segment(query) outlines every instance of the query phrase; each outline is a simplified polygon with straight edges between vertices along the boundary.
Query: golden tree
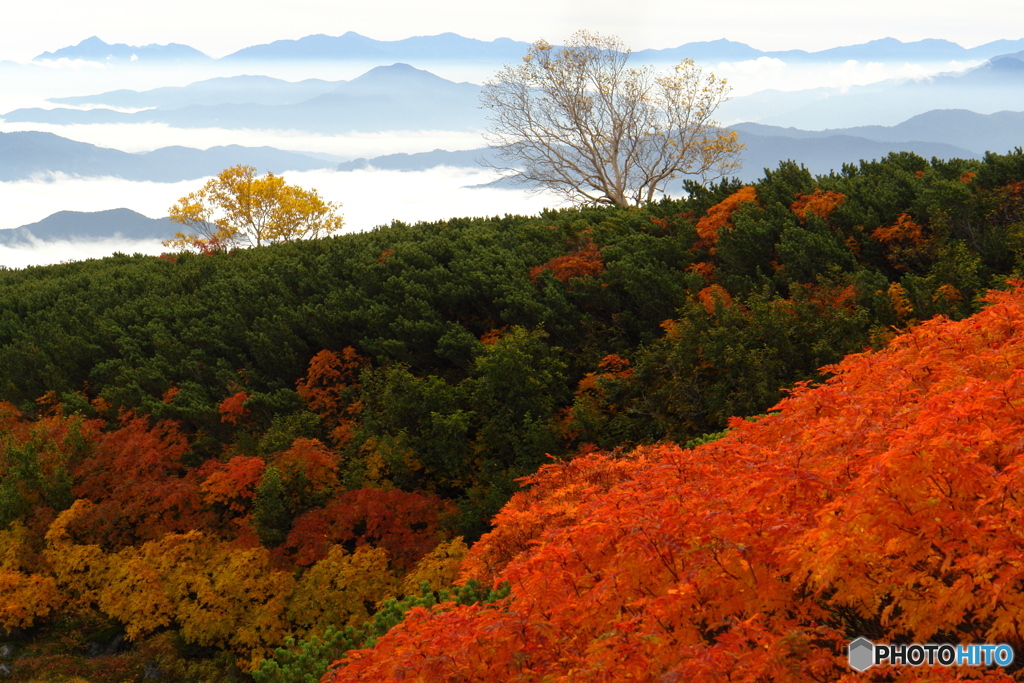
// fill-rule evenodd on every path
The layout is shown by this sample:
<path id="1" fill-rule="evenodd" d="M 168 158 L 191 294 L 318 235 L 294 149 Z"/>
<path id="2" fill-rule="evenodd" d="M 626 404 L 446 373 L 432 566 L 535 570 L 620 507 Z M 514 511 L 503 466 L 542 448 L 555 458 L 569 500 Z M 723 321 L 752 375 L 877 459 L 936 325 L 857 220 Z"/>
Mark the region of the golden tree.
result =
<path id="1" fill-rule="evenodd" d="M 238 165 L 224 170 L 201 189 L 180 199 L 168 210 L 172 221 L 191 227 L 196 233 L 177 233 L 174 238 L 163 243 L 168 246 L 202 249 L 260 245 L 302 238 L 314 238 L 336 232 L 343 227 L 343 219 L 335 213 L 340 205 L 324 201 L 317 192 L 286 184 L 282 177 L 269 173 L 261 177 L 253 166 Z"/>
<path id="2" fill-rule="evenodd" d="M 691 60 L 683 60 L 671 73 L 659 75 L 650 67 L 628 68 L 629 48 L 617 39 L 580 30 L 560 49 L 542 40 L 533 44 L 519 66 L 506 66 L 482 89 L 482 105 L 491 110 L 488 140 L 508 166 L 494 165 L 516 181 L 534 183 L 574 202 L 625 206 L 652 201 L 671 179 L 690 174 L 706 181 L 726 175 L 738 167 L 739 141 L 736 133 L 720 128 L 712 118 L 719 106 L 728 99 L 729 88 L 725 80 L 704 72 Z"/>

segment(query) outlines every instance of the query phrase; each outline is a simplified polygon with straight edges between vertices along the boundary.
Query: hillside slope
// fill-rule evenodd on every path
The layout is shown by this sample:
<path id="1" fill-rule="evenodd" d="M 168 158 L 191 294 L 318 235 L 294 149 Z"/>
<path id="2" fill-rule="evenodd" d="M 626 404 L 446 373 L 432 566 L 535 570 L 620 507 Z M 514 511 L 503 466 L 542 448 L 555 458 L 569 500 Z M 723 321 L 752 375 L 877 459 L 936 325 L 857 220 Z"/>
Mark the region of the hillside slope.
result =
<path id="1" fill-rule="evenodd" d="M 1024 483 L 1024 290 L 989 295 L 990 308 L 964 321 L 933 320 L 898 338 L 885 351 L 848 357 L 831 371 L 837 375 L 819 387 L 801 386 L 758 421 L 734 420 L 726 438 L 691 450 L 669 445 L 641 448 L 624 456 L 598 455 L 543 467 L 496 517 L 496 528 L 473 547 L 463 564 L 462 577 L 510 583 L 513 595 L 497 605 L 416 610 L 373 649 L 353 652 L 323 681 L 492 680 L 785 681 L 862 680 L 846 663 L 846 643 L 860 635 L 879 643 L 1006 643 L 1020 651 L 1024 638 L 1018 618 L 1024 607 L 1024 558 L 1017 521 L 1024 512 L 1020 491 Z M 888 680 L 920 680 L 915 666 L 879 671 Z M 964 668 L 935 666 L 927 680 L 958 680 Z"/>

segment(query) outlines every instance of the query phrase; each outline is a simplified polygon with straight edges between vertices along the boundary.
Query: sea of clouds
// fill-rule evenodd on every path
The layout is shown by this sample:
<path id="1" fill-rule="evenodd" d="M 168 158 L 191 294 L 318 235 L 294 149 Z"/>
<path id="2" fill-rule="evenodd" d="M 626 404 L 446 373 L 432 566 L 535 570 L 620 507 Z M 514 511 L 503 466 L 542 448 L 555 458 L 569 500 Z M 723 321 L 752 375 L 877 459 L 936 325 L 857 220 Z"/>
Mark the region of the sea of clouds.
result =
<path id="1" fill-rule="evenodd" d="M 524 190 L 489 187 L 472 188 L 493 181 L 496 177 L 493 171 L 441 167 L 421 172 L 406 172 L 372 169 L 343 172 L 324 170 L 283 173 L 287 182 L 317 191 L 325 200 L 340 203 L 346 232 L 367 230 L 396 221 L 412 223 L 466 216 L 534 215 L 545 208 L 560 206 L 558 198 L 548 195 L 532 195 Z M 51 176 L 47 179 L 0 183 L 0 206 L 4 207 L 0 228 L 13 228 L 37 221 L 59 210 L 94 211 L 125 207 L 153 218 L 166 216 L 169 208 L 177 199 L 202 186 L 204 180 L 175 183 L 134 182 L 116 178 L 80 178 L 65 176 Z M 106 240 L 98 242 L 52 242 L 13 247 L 0 246 L 0 265 L 13 268 L 103 257 L 115 252 L 159 254 L 167 250 L 157 241 Z"/>
<path id="2" fill-rule="evenodd" d="M 549 194 L 531 194 L 522 189 L 472 188 L 495 180 L 494 172 L 487 170 L 441 168 L 420 172 L 369 170 L 341 172 L 330 170 L 284 173 L 287 182 L 318 190 L 325 199 L 341 203 L 347 231 L 366 230 L 398 220 L 407 222 L 432 221 L 454 217 L 536 213 L 546 207 L 560 207 L 559 199 Z M 459 131 L 400 131 L 329 136 L 283 130 L 176 129 L 162 124 L 103 124 L 67 126 L 0 122 L 0 132 L 31 130 L 51 132 L 70 139 L 134 153 L 175 145 L 204 149 L 221 145 L 270 146 L 292 151 L 325 154 L 341 159 L 368 158 L 392 153 L 475 149 L 485 145 L 480 133 Z M 83 178 L 48 173 L 28 180 L 0 183 L 0 230 L 33 223 L 61 210 L 94 211 L 125 207 L 153 218 L 166 217 L 168 208 L 179 198 L 201 187 L 205 179 L 176 183 L 134 182 L 116 178 Z M 140 90 L 168 85 L 181 85 L 215 76 L 232 75 L 222 70 L 190 74 L 172 69 L 138 73 L 67 61 L 41 67 L 0 65 L 6 86 L 0 93 L 0 113 L 27 106 L 54 106 L 46 97 L 92 94 L 121 87 Z M 812 67 L 788 64 L 777 59 L 764 57 L 751 61 L 706 65 L 719 76 L 727 78 L 736 97 L 768 89 L 795 90 L 819 87 L 845 88 L 889 79 L 927 78 L 937 73 L 962 70 L 972 63 L 914 64 L 847 63 Z M 19 267 L 106 256 L 114 252 L 159 254 L 164 248 L 156 241 L 136 242 L 110 240 L 98 242 L 39 243 L 15 248 L 0 246 L 0 266 Z M 303 67 L 301 74 L 294 67 L 268 64 L 261 73 L 289 80 L 316 77 L 332 80 L 350 79 L 365 71 L 370 65 Z M 492 71 L 477 66 L 418 65 L 451 80 L 482 83 Z M 722 124 L 737 123 L 723 117 Z"/>

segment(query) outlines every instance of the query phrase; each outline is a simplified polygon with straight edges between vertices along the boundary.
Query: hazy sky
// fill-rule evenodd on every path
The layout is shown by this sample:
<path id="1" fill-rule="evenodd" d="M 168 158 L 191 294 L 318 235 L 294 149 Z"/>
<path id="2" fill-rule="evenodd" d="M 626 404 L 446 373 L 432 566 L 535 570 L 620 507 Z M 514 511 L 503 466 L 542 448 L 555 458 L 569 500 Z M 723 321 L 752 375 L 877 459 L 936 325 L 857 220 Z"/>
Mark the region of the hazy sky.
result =
<path id="1" fill-rule="evenodd" d="M 134 0 L 34 0 L 30 2 L 6 3 L 0 29 L 0 59 L 26 60 L 44 51 L 52 51 L 96 34 L 109 43 L 122 42 L 134 45 L 175 42 L 187 44 L 217 57 L 250 45 L 320 33 L 336 36 L 350 30 L 376 39 L 391 40 L 450 31 L 487 41 L 502 36 L 530 42 L 542 37 L 555 43 L 581 27 L 621 36 L 635 49 L 673 47 L 687 42 L 728 38 L 762 49 L 820 49 L 891 36 L 905 41 L 941 37 L 969 47 L 1002 38 L 1024 38 L 1024 5 L 1018 0 L 902 0 L 720 0 L 716 2 L 685 0 L 522 0 L 514 3 L 473 0 L 378 0 L 374 2 L 343 0 L 177 0 L 157 3 Z"/>

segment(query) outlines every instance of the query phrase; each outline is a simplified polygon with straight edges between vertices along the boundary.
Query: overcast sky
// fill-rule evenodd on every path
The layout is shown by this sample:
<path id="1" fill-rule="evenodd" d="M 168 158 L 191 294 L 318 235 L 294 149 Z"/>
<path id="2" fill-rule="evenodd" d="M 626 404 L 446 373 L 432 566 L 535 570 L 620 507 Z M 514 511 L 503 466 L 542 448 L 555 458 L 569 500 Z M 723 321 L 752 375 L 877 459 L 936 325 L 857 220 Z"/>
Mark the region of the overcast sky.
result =
<path id="1" fill-rule="evenodd" d="M 250 45 L 317 34 L 340 35 L 350 30 L 379 40 L 392 40 L 449 31 L 484 40 L 506 37 L 530 42 L 542 37 L 555 43 L 581 28 L 618 35 L 635 49 L 674 47 L 687 42 L 728 38 L 762 49 L 821 49 L 891 36 L 906 41 L 940 37 L 970 47 L 1002 38 L 1024 38 L 1024 4 L 1019 0 L 901 0 L 719 0 L 715 2 L 687 0 L 521 0 L 515 2 L 484 0 L 375 0 L 177 0 L 157 3 L 134 0 L 36 0 L 5 3 L 0 30 L 0 58 L 24 61 L 44 51 L 53 51 L 95 35 L 110 43 L 146 44 L 185 43 L 216 57 Z"/>

